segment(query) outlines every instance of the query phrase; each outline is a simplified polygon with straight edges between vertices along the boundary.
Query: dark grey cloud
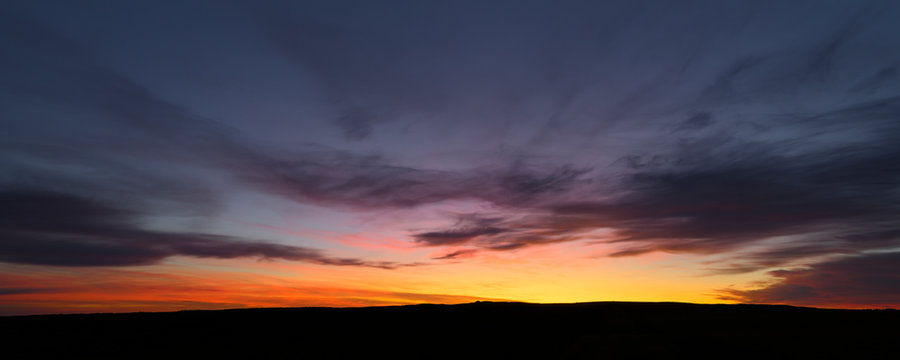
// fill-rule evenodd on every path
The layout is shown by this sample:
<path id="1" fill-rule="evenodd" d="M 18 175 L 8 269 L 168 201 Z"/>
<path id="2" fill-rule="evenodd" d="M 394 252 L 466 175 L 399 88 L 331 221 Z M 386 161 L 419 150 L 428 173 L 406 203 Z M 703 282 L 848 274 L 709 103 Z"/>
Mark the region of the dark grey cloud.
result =
<path id="1" fill-rule="evenodd" d="M 45 288 L 37 287 L 15 287 L 17 288 L 9 287 L 0 288 L 0 296 L 7 295 L 30 294 L 51 292 L 58 291 L 58 289 Z"/>
<path id="2" fill-rule="evenodd" d="M 458 250 L 446 254 L 432 258 L 436 260 L 441 260 L 456 259 L 471 256 L 479 251 L 475 249 L 465 249 L 463 250 Z"/>
<path id="3" fill-rule="evenodd" d="M 529 206 L 578 188 L 590 169 L 580 169 L 564 164 L 530 164 L 526 161 L 516 161 L 496 167 L 489 167 L 458 171 L 440 170 L 394 165 L 384 157 L 361 155 L 325 149 L 287 155 L 274 155 L 249 161 L 233 169 L 235 175 L 260 189 L 304 201 L 366 209 L 391 208 L 407 208 L 449 200 L 480 200 L 503 205 Z"/>
<path id="4" fill-rule="evenodd" d="M 749 254 L 742 253 L 728 271 L 749 271 L 777 266 L 790 261 L 832 254 L 844 254 L 897 246 L 900 196 L 896 190 L 900 180 L 899 137 L 900 101 L 895 97 L 848 106 L 837 110 L 789 120 L 783 127 L 798 126 L 817 129 L 807 137 L 782 141 L 765 139 L 753 140 L 721 132 L 684 139 L 673 152 L 649 156 L 652 160 L 630 158 L 621 163 L 628 168 L 620 179 L 617 195 L 600 200 L 550 202 L 528 209 L 534 215 L 513 217 L 492 227 L 504 230 L 494 233 L 451 229 L 426 233 L 446 236 L 455 245 L 468 244 L 501 249 L 520 245 L 582 239 L 590 230 L 613 229 L 612 241 L 621 247 L 613 256 L 631 256 L 654 251 L 704 253 L 728 253 L 774 237 L 794 236 L 788 244 L 771 244 L 767 250 Z M 835 141 L 819 142 L 819 138 L 837 137 Z M 511 240 L 514 234 L 521 236 L 519 240 Z"/>
<path id="5" fill-rule="evenodd" d="M 504 228 L 486 227 L 484 228 L 472 228 L 456 229 L 421 233 L 415 235 L 416 241 L 422 243 L 430 245 L 450 245 L 468 242 L 474 238 L 484 235 L 494 235 L 505 232 Z"/>
<path id="6" fill-rule="evenodd" d="M 495 250 L 513 250 L 532 245 L 542 245 L 579 240 L 590 237 L 585 234 L 594 228 L 587 226 L 581 227 L 558 223 L 561 219 L 557 217 L 548 217 L 541 215 L 512 215 L 513 211 L 502 215 L 466 214 L 457 215 L 456 223 L 452 228 L 423 232 L 419 232 L 412 235 L 416 242 L 425 246 L 466 246 L 474 248 L 454 252 L 439 258 L 444 259 L 454 258 L 463 255 L 473 255 L 478 249 Z"/>
<path id="7" fill-rule="evenodd" d="M 387 269 L 405 265 L 389 262 L 371 262 L 358 259 L 330 257 L 317 250 L 298 246 L 285 245 L 212 234 L 155 231 L 142 228 L 137 220 L 135 211 L 71 194 L 31 190 L 5 190 L 0 193 L 0 261 L 16 263 L 62 266 L 126 266 L 155 264 L 166 258 L 177 255 L 226 259 L 246 257 L 300 261 L 326 265 L 379 267 Z"/>
<path id="8" fill-rule="evenodd" d="M 783 303 L 830 307 L 860 306 L 862 303 L 869 307 L 895 307 L 900 301 L 900 252 L 888 252 L 886 253 L 873 253 L 842 257 L 814 264 L 805 268 L 789 270 L 779 270 L 770 272 L 777 280 L 770 284 L 761 288 L 750 290 L 740 290 L 730 289 L 722 290 L 722 299 L 754 303 Z"/>
<path id="9" fill-rule="evenodd" d="M 455 228 L 445 230 L 419 233 L 414 235 L 415 241 L 421 244 L 432 246 L 450 245 L 466 243 L 478 237 L 489 236 L 495 236 L 508 231 L 496 225 L 503 219 L 468 215 L 459 217 Z M 456 256 L 463 253 L 458 252 L 451 257 Z"/>

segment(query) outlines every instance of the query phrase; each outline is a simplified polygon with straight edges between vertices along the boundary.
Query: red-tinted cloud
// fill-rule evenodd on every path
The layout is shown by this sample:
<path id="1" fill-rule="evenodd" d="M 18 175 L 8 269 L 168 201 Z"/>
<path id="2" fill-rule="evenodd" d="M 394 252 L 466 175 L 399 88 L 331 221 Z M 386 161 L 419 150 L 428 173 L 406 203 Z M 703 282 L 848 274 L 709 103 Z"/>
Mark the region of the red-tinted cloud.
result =
<path id="1" fill-rule="evenodd" d="M 869 308 L 877 307 L 900 308 L 900 252 L 890 252 L 844 257 L 812 265 L 804 269 L 788 270 L 778 270 L 770 273 L 779 280 L 765 287 L 752 290 L 722 290 L 724 300 L 735 300 L 751 303 L 769 303 L 832 307 Z"/>

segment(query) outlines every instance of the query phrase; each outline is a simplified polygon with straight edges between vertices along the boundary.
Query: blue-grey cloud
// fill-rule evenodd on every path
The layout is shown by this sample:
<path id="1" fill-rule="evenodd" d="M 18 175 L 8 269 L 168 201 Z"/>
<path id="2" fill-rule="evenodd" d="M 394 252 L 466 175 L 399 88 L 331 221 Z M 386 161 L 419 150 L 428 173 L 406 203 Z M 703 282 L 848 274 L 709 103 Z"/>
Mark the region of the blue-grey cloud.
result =
<path id="1" fill-rule="evenodd" d="M 127 266 L 156 264 L 166 258 L 178 255 L 222 259 L 252 257 L 310 262 L 324 265 L 365 266 L 389 269 L 405 265 L 391 262 L 374 262 L 351 258 L 330 257 L 318 250 L 297 246 L 285 245 L 212 234 L 166 232 L 143 229 L 137 221 L 134 211 L 71 194 L 21 189 L 0 191 L 0 262 L 61 266 Z"/>
<path id="2" fill-rule="evenodd" d="M 324 149 L 319 151 L 299 152 L 288 156 L 271 154 L 251 159 L 233 169 L 235 175 L 262 190 L 269 191 L 303 201 L 362 209 L 395 208 L 407 208 L 449 200 L 479 200 L 497 204 L 516 206 L 530 206 L 578 187 L 590 169 L 581 169 L 565 164 L 529 164 L 525 161 L 515 161 L 496 167 L 479 168 L 457 171 L 439 170 L 395 165 L 383 157 L 361 155 Z"/>

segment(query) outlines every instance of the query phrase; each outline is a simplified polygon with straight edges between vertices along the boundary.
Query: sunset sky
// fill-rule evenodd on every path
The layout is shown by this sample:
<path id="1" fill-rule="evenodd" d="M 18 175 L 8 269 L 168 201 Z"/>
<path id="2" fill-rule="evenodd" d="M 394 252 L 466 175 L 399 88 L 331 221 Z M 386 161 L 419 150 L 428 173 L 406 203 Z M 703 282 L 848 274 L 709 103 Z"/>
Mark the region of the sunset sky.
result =
<path id="1" fill-rule="evenodd" d="M 300 306 L 356 306 L 508 300 L 535 302 L 648 301 L 771 303 L 846 308 L 900 308 L 900 1 L 51 1 L 2 1 L 0 14 L 0 315 Z"/>

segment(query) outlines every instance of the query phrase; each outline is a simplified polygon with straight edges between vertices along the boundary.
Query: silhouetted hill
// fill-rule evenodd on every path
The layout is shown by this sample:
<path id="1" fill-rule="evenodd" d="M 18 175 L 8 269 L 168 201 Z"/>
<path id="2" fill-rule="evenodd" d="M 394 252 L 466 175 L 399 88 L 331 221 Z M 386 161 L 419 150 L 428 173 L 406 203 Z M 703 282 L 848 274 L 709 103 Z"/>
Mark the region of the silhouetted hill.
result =
<path id="1" fill-rule="evenodd" d="M 0 329 L 7 354 L 19 348 L 36 357 L 70 358 L 77 357 L 131 358 L 152 356 L 218 358 L 335 358 L 414 357 L 507 358 L 527 356 L 531 358 L 730 358 L 801 359 L 847 353 L 857 358 L 894 358 L 900 354 L 900 310 L 839 310 L 770 305 L 704 305 L 680 303 L 647 303 L 613 302 L 565 304 L 543 304 L 480 302 L 456 305 L 420 305 L 356 308 L 278 308 L 152 313 L 50 315 L 0 317 Z"/>

